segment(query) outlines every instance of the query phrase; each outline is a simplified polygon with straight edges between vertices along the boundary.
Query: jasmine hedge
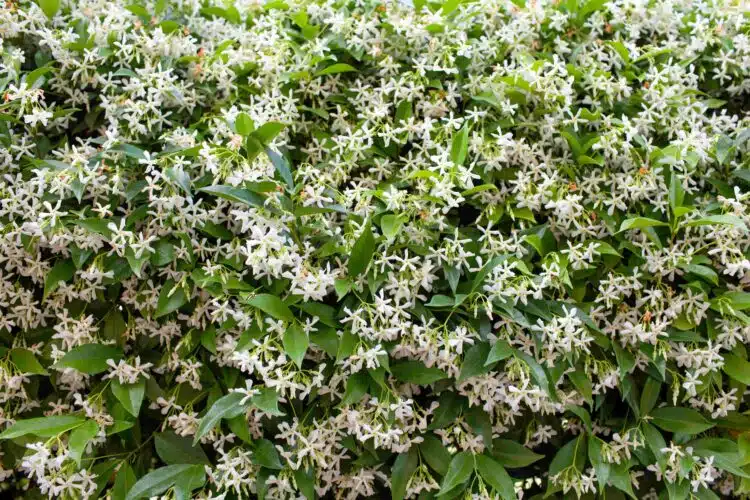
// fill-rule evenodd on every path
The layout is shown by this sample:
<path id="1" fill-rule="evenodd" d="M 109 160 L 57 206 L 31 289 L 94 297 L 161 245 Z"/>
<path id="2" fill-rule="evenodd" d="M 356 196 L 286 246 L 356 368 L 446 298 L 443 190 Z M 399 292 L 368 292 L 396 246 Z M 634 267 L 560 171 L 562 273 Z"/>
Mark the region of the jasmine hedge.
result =
<path id="1" fill-rule="evenodd" d="M 413 498 L 698 498 L 745 496 L 750 492 L 750 418 L 748 405 L 750 321 L 750 7 L 743 0 L 413 0 L 215 0 L 9 0 L 0 9 L 0 435 L 2 491 L 10 498 Z"/>

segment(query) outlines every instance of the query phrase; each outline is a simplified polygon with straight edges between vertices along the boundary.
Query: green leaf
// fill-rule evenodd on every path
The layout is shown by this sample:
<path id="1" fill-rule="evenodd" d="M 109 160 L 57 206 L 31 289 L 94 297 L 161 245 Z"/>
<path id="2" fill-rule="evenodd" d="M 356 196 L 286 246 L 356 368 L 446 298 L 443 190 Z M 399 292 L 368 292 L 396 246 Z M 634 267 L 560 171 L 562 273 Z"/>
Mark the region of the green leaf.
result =
<path id="1" fill-rule="evenodd" d="M 490 351 L 490 345 L 486 342 L 480 342 L 469 348 L 465 355 L 457 381 L 459 383 L 472 377 L 484 374 L 491 370 L 491 366 L 487 366 L 485 363 Z"/>
<path id="2" fill-rule="evenodd" d="M 154 318 L 158 318 L 175 311 L 188 302 L 188 298 L 185 293 L 183 287 L 179 285 L 175 285 L 172 280 L 167 280 L 162 287 L 158 300 Z"/>
<path id="3" fill-rule="evenodd" d="M 230 201 L 256 207 L 264 207 L 264 199 L 259 195 L 247 189 L 225 185 L 215 185 L 201 188 L 197 191 L 213 195 Z"/>
<path id="4" fill-rule="evenodd" d="M 579 369 L 574 372 L 569 373 L 568 376 L 571 381 L 586 402 L 593 405 L 592 393 L 593 395 L 593 387 L 590 379 L 582 369 Z"/>
<path id="5" fill-rule="evenodd" d="M 399 215 L 388 214 L 381 217 L 380 224 L 383 235 L 389 240 L 393 240 L 396 236 L 401 228 L 403 221 Z"/>
<path id="6" fill-rule="evenodd" d="M 305 496 L 306 500 L 315 500 L 315 482 L 316 476 L 313 468 L 304 469 L 303 467 L 300 467 L 293 471 L 294 478 L 298 488 L 303 495 Z"/>
<path id="7" fill-rule="evenodd" d="M 252 444 L 254 440 L 250 433 L 250 431 L 247 417 L 244 413 L 232 418 L 226 420 L 230 431 L 245 443 Z"/>
<path id="8" fill-rule="evenodd" d="M 432 421 L 428 427 L 429 430 L 443 428 L 453 424 L 460 414 L 463 406 L 461 401 L 454 391 L 444 391 L 440 393 L 438 401 L 439 406 L 435 412 L 434 412 Z"/>
<path id="9" fill-rule="evenodd" d="M 176 500 L 190 500 L 192 497 L 192 491 L 201 487 L 205 484 L 206 478 L 205 467 L 201 465 L 202 466 L 195 466 L 181 473 L 176 479 L 174 489 Z"/>
<path id="10" fill-rule="evenodd" d="M 438 308 L 452 307 L 455 306 L 455 299 L 451 297 L 444 295 L 438 294 L 433 296 L 432 296 L 430 301 L 424 305 L 427 307 Z"/>
<path id="11" fill-rule="evenodd" d="M 629 472 L 627 463 L 624 462 L 619 464 L 610 464 L 609 469 L 609 482 L 618 489 L 626 493 L 631 498 L 635 499 L 636 497 L 632 485 L 632 480 Z"/>
<path id="12" fill-rule="evenodd" d="M 610 464 L 603 459 L 602 450 L 602 442 L 598 437 L 592 436 L 588 441 L 588 457 L 596 473 L 598 483 L 601 491 L 605 487 L 608 481 L 610 469 Z"/>
<path id="13" fill-rule="evenodd" d="M 135 483 L 128 493 L 126 500 L 137 500 L 143 498 L 147 498 L 158 495 L 162 493 L 174 485 L 178 479 L 187 471 L 203 471 L 203 466 L 194 464 L 180 464 L 176 465 L 169 465 L 155 470 L 147 474 Z"/>
<path id="14" fill-rule="evenodd" d="M 255 128 L 254 123 L 252 119 L 247 113 L 242 112 L 237 115 L 234 123 L 236 132 L 243 136 L 247 136 L 251 134 Z"/>
<path id="15" fill-rule="evenodd" d="M 426 367 L 421 361 L 415 360 L 410 360 L 402 362 L 395 363 L 390 366 L 391 372 L 395 378 L 401 381 L 419 385 L 427 385 L 443 379 L 448 378 L 448 374 L 438 368 L 432 367 Z"/>
<path id="16" fill-rule="evenodd" d="M 117 472 L 114 484 L 112 490 L 111 489 L 112 500 L 124 500 L 126 497 L 128 492 L 137 481 L 137 479 L 130 464 L 125 461 L 123 463 L 118 461 L 117 463 L 122 463 L 122 465 Z"/>
<path id="17" fill-rule="evenodd" d="M 513 440 L 503 439 L 494 439 L 493 446 L 492 456 L 496 459 L 498 463 L 507 468 L 524 468 L 544 458 L 544 456 L 536 453 L 519 443 Z"/>
<path id="18" fill-rule="evenodd" d="M 688 222 L 687 225 L 690 226 L 717 225 L 729 225 L 744 231 L 749 231 L 743 220 L 737 216 L 729 214 L 723 214 L 721 215 L 712 215 Z"/>
<path id="19" fill-rule="evenodd" d="M 750 362 L 735 355 L 727 353 L 728 354 L 723 354 L 724 362 L 723 371 L 731 378 L 745 385 L 750 385 Z"/>
<path id="20" fill-rule="evenodd" d="M 465 161 L 468 149 L 469 125 L 467 120 L 463 126 L 453 137 L 451 147 L 450 157 L 452 162 L 457 165 L 463 165 L 464 161 Z"/>
<path id="21" fill-rule="evenodd" d="M 108 224 L 112 221 L 108 220 L 95 218 L 89 218 L 87 219 L 81 219 L 73 221 L 73 223 L 87 230 L 87 231 L 102 235 L 106 238 L 110 238 L 111 232 L 108 228 Z"/>
<path id="22" fill-rule="evenodd" d="M 348 72 L 355 72 L 358 70 L 352 66 L 348 64 L 342 63 L 338 63 L 331 65 L 322 70 L 315 73 L 315 77 L 341 73 Z"/>
<path id="23" fill-rule="evenodd" d="M 450 454 L 442 443 L 441 440 L 430 434 L 424 436 L 422 443 L 419 444 L 419 449 L 422 457 L 432 469 L 433 469 L 439 474 L 443 476 L 446 474 L 451 460 L 451 455 Z"/>
<path id="24" fill-rule="evenodd" d="M 476 455 L 477 470 L 482 479 L 487 483 L 504 499 L 515 499 L 516 497 L 513 479 L 512 479 L 501 465 L 491 458 L 485 455 Z"/>
<path id="25" fill-rule="evenodd" d="M 642 415 L 648 415 L 654 407 L 658 401 L 662 383 L 652 377 L 647 377 L 646 381 L 644 384 L 641 392 L 639 408 Z"/>
<path id="26" fill-rule="evenodd" d="M 44 300 L 59 287 L 60 282 L 65 282 L 69 280 L 74 276 L 76 269 L 73 261 L 69 259 L 67 260 L 58 260 L 46 276 L 43 297 Z"/>
<path id="27" fill-rule="evenodd" d="M 570 404 L 565 406 L 566 410 L 571 412 L 578 416 L 582 422 L 586 430 L 589 434 L 593 434 L 591 417 L 588 412 L 584 408 Z"/>
<path id="28" fill-rule="evenodd" d="M 138 278 L 142 278 L 141 270 L 143 266 L 143 264 L 149 260 L 150 256 L 149 252 L 144 252 L 140 257 L 136 257 L 135 253 L 130 247 L 126 249 L 125 256 L 128 263 L 130 267 L 133 272 Z"/>
<path id="29" fill-rule="evenodd" d="M 60 0 L 37 0 L 38 3 L 41 9 L 48 18 L 52 19 L 59 10 L 60 6 Z"/>
<path id="30" fill-rule="evenodd" d="M 285 124 L 277 122 L 267 122 L 253 132 L 252 137 L 258 140 L 264 147 L 273 141 L 273 140 L 286 126 Z"/>
<path id="31" fill-rule="evenodd" d="M 155 448 L 158 455 L 164 463 L 171 465 L 178 464 L 201 464 L 210 465 L 210 461 L 203 450 L 199 445 L 194 445 L 189 437 L 179 436 L 170 430 L 170 431 L 155 434 Z"/>
<path id="32" fill-rule="evenodd" d="M 508 259 L 508 255 L 501 255 L 492 259 L 483 266 L 481 270 L 477 273 L 472 281 L 472 284 L 470 292 L 474 292 L 479 290 L 484 283 L 484 281 L 489 275 L 495 267 L 499 265 Z"/>
<path id="33" fill-rule="evenodd" d="M 621 378 L 625 376 L 635 365 L 635 359 L 632 353 L 628 350 L 619 346 L 617 343 L 613 343 L 612 345 L 615 355 Z"/>
<path id="34" fill-rule="evenodd" d="M 93 420 L 86 420 L 83 424 L 73 429 L 70 435 L 68 442 L 69 457 L 73 459 L 79 467 L 87 445 L 89 441 L 95 437 L 99 431 L 99 425 Z"/>
<path id="35" fill-rule="evenodd" d="M 364 228 L 354 245 L 348 263 L 348 272 L 351 279 L 355 278 L 366 270 L 372 258 L 375 242 L 371 227 L 371 222 L 369 220 L 365 221 Z"/>
<path id="36" fill-rule="evenodd" d="M 463 411 L 463 416 L 467 424 L 468 423 L 475 435 L 482 436 L 483 442 L 486 443 L 486 449 L 491 453 L 494 448 L 494 443 L 492 439 L 493 429 L 492 421 L 488 413 L 480 406 L 471 406 Z"/>
<path id="37" fill-rule="evenodd" d="M 265 313 L 277 319 L 292 322 L 294 321 L 294 316 L 289 308 L 281 299 L 274 295 L 264 293 L 255 295 L 247 301 L 248 304 L 259 309 Z"/>
<path id="38" fill-rule="evenodd" d="M 254 406 L 266 413 L 273 416 L 284 416 L 285 414 L 278 407 L 278 401 L 279 397 L 277 391 L 273 388 L 263 387 L 258 389 L 259 393 L 252 397 L 251 401 Z"/>
<path id="39" fill-rule="evenodd" d="M 354 404 L 360 401 L 366 392 L 369 386 L 370 378 L 368 374 L 364 371 L 360 371 L 348 377 L 346 384 L 345 392 L 339 405 L 344 406 Z"/>
<path id="40" fill-rule="evenodd" d="M 150 260 L 153 265 L 159 267 L 164 266 L 174 261 L 174 244 L 162 239 L 157 242 L 154 248 L 155 252 L 150 255 Z"/>
<path id="41" fill-rule="evenodd" d="M 451 461 L 440 488 L 438 495 L 445 494 L 457 486 L 467 481 L 471 475 L 474 469 L 474 457 L 471 453 L 463 451 L 456 454 Z"/>
<path id="42" fill-rule="evenodd" d="M 581 434 L 578 438 L 570 441 L 560 448 L 551 462 L 549 468 L 549 476 L 553 476 L 573 465 L 579 471 L 583 471 L 587 453 L 587 442 L 585 434 Z"/>
<path id="43" fill-rule="evenodd" d="M 10 351 L 10 360 L 21 373 L 26 374 L 50 375 L 47 371 L 40 363 L 34 354 L 29 350 L 21 348 L 15 348 Z"/>
<path id="44" fill-rule="evenodd" d="M 220 398 L 209 407 L 207 412 L 201 419 L 193 441 L 194 446 L 203 437 L 216 427 L 222 418 L 233 418 L 245 411 L 245 406 L 239 404 L 245 396 L 242 392 L 233 392 Z"/>
<path id="45" fill-rule="evenodd" d="M 278 470 L 283 468 L 280 457 L 273 443 L 266 439 L 262 439 L 256 442 L 256 446 L 253 453 L 253 462 L 269 469 Z"/>
<path id="46" fill-rule="evenodd" d="M 623 221 L 618 232 L 626 231 L 632 229 L 640 229 L 650 227 L 668 226 L 667 222 L 663 222 L 658 220 L 642 217 L 633 218 L 627 219 Z"/>
<path id="47" fill-rule="evenodd" d="M 295 322 L 288 327 L 283 336 L 283 345 L 285 353 L 293 360 L 297 367 L 301 369 L 305 354 L 309 345 L 309 340 L 307 335 L 300 325 Z"/>
<path id="48" fill-rule="evenodd" d="M 736 292 L 726 292 L 720 296 L 721 299 L 728 301 L 730 306 L 735 310 L 742 311 L 750 308 L 750 292 L 742 292 L 738 291 Z"/>
<path id="49" fill-rule="evenodd" d="M 715 285 L 719 285 L 719 277 L 717 273 L 711 268 L 707 266 L 698 264 L 688 264 L 680 266 L 680 267 L 687 272 L 694 274 L 698 276 Z"/>
<path id="50" fill-rule="evenodd" d="M 630 60 L 630 54 L 628 50 L 622 42 L 614 40 L 606 41 L 606 44 L 613 48 L 626 64 L 629 64 Z"/>
<path id="51" fill-rule="evenodd" d="M 122 344 L 124 340 L 122 336 L 127 329 L 127 324 L 121 312 L 117 308 L 114 308 L 104 317 L 104 321 L 101 332 L 103 338 L 112 341 Z"/>
<path id="52" fill-rule="evenodd" d="M 407 453 L 402 453 L 397 456 L 391 471 L 391 496 L 392 500 L 403 500 L 405 497 L 407 486 L 410 479 L 417 467 L 419 462 L 419 457 L 416 446 L 412 446 Z"/>
<path id="53" fill-rule="evenodd" d="M 269 148 L 266 148 L 266 152 L 279 175 L 286 183 L 289 189 L 294 189 L 294 183 L 293 178 L 288 160 L 284 156 Z"/>
<path id="54" fill-rule="evenodd" d="M 719 164 L 722 165 L 730 158 L 730 153 L 734 145 L 734 141 L 729 137 L 725 135 L 721 135 L 717 141 L 715 147 L 715 152 L 716 158 Z"/>
<path id="55" fill-rule="evenodd" d="M 674 212 L 676 208 L 682 206 L 684 201 L 685 193 L 681 180 L 677 174 L 673 171 L 670 176 L 669 195 L 669 200 L 670 206 Z"/>
<path id="56" fill-rule="evenodd" d="M 651 411 L 652 423 L 662 429 L 672 432 L 677 432 L 685 434 L 697 434 L 713 427 L 714 424 L 705 419 L 699 412 L 691 408 L 675 407 L 661 407 Z"/>
<path id="57" fill-rule="evenodd" d="M 654 426 L 645 421 L 641 425 L 641 427 L 646 445 L 652 452 L 657 460 L 661 460 L 664 454 L 661 450 L 667 446 L 663 436 L 659 430 Z"/>
<path id="58" fill-rule="evenodd" d="M 85 344 L 74 348 L 67 352 L 59 362 L 54 366 L 59 367 L 69 367 L 86 374 L 96 374 L 106 371 L 110 368 L 106 360 L 111 359 L 116 363 L 122 359 L 123 355 L 123 351 L 119 348 L 111 345 L 93 344 Z"/>
<path id="59" fill-rule="evenodd" d="M 554 387 L 552 387 L 547 376 L 547 374 L 543 366 L 538 363 L 534 358 L 521 351 L 515 351 L 515 355 L 524 361 L 529 368 L 532 377 L 539 387 L 546 391 L 553 401 L 557 400 L 557 396 Z"/>
<path id="60" fill-rule="evenodd" d="M 608 0 L 589 0 L 584 3 L 578 12 L 579 19 L 584 19 L 594 12 L 599 10 L 603 10 Z"/>
<path id="61" fill-rule="evenodd" d="M 484 364 L 486 366 L 492 366 L 499 361 L 509 358 L 513 353 L 513 349 L 507 341 L 503 339 L 497 339 L 495 343 L 490 350 L 486 360 Z"/>
<path id="62" fill-rule="evenodd" d="M 141 378 L 135 384 L 121 384 L 118 379 L 113 379 L 111 383 L 111 389 L 113 394 L 123 406 L 127 412 L 136 417 L 138 416 L 145 392 L 145 379 Z"/>
<path id="63" fill-rule="evenodd" d="M 348 294 L 351 290 L 352 284 L 350 280 L 346 279 L 336 279 L 334 285 L 335 291 L 339 300 Z"/>
<path id="64" fill-rule="evenodd" d="M 57 416 L 42 417 L 23 420 L 19 420 L 0 434 L 0 439 L 12 439 L 27 435 L 34 435 L 40 437 L 53 437 L 73 428 L 77 427 L 87 421 L 83 417 L 72 415 L 61 415 Z"/>

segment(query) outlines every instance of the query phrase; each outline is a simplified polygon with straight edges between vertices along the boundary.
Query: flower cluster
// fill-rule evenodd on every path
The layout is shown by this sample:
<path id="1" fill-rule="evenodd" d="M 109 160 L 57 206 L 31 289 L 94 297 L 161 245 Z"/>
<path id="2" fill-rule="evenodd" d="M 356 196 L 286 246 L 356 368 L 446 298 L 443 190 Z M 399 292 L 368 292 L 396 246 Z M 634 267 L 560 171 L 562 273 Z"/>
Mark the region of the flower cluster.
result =
<path id="1" fill-rule="evenodd" d="M 0 487 L 11 498 L 289 498 L 500 499 L 584 496 L 681 500 L 750 495 L 750 360 L 750 3 L 733 0 L 8 0 L 0 6 Z"/>

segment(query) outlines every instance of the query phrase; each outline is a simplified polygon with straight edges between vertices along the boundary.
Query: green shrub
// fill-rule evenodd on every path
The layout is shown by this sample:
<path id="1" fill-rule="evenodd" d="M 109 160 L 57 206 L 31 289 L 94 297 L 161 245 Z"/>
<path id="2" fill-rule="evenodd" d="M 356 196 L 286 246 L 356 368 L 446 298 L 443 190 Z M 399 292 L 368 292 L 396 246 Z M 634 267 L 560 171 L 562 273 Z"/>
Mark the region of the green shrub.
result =
<path id="1" fill-rule="evenodd" d="M 750 10 L 743 0 L 448 0 L 441 2 L 198 0 L 11 0 L 0 7 L 0 480 L 9 498 L 436 498 L 716 498 L 750 493 L 750 417 L 748 413 L 750 310 Z"/>

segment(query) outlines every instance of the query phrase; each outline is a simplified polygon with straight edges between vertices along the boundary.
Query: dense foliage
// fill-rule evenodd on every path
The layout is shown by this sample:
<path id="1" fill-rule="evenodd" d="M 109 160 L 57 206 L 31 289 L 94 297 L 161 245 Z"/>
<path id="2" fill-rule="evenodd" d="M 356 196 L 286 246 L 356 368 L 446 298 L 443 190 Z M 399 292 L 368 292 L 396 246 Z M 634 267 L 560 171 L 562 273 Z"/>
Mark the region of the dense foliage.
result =
<path id="1" fill-rule="evenodd" d="M 391 498 L 626 498 L 712 499 L 750 494 L 750 420 L 746 387 L 750 380 L 750 6 L 743 0 L 461 0 L 400 2 L 389 0 L 9 0 L 0 9 L 0 486 L 7 498 Z"/>

